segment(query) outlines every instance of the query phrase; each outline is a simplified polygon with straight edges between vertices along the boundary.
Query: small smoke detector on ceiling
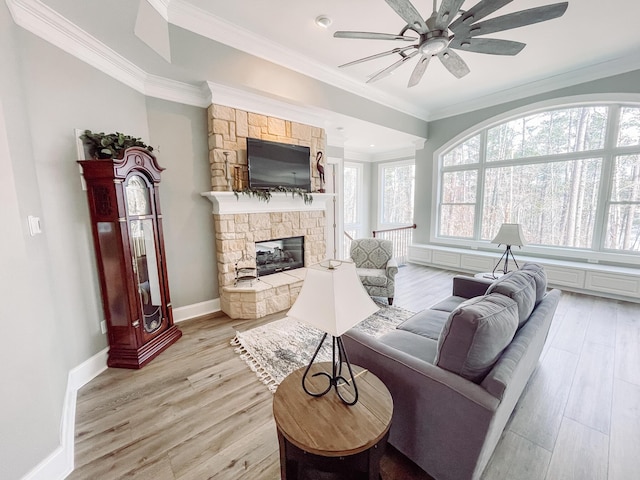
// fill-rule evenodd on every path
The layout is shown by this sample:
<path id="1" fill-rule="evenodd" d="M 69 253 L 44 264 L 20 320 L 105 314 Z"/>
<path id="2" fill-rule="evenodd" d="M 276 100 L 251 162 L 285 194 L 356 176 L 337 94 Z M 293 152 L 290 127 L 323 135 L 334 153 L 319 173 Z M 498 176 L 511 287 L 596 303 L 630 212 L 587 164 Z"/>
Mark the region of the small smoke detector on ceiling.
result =
<path id="1" fill-rule="evenodd" d="M 323 28 L 328 28 L 332 23 L 332 19 L 329 17 L 325 15 L 321 15 L 317 17 L 316 16 L 315 22 L 317 25 Z"/>

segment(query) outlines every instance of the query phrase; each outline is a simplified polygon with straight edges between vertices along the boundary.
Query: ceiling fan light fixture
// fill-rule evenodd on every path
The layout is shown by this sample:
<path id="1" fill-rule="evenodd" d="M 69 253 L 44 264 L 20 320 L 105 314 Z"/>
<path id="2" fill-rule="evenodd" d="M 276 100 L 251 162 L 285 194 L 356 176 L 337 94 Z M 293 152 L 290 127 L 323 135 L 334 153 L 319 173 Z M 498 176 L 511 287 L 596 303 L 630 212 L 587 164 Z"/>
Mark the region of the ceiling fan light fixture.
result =
<path id="1" fill-rule="evenodd" d="M 325 15 L 321 15 L 317 17 L 316 17 L 315 21 L 316 25 L 326 29 L 327 28 L 332 24 L 332 19 L 329 17 Z"/>
<path id="2" fill-rule="evenodd" d="M 429 39 L 428 39 L 420 45 L 419 50 L 421 54 L 426 55 L 436 55 L 446 49 L 449 43 L 448 39 L 444 37 L 434 37 Z"/>

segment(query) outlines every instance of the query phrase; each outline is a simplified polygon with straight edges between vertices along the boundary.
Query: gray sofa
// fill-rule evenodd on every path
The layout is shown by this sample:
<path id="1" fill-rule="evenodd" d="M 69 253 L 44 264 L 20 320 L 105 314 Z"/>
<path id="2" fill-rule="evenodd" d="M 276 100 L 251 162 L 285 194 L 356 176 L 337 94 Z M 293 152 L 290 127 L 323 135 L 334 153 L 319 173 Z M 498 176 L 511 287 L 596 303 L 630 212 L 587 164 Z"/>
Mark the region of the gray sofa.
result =
<path id="1" fill-rule="evenodd" d="M 348 331 L 342 338 L 351 363 L 363 366 L 379 377 L 389 389 L 395 403 L 389 442 L 437 480 L 474 480 L 480 477 L 525 386 L 538 363 L 561 293 L 558 289 L 547 292 L 546 276 L 541 266 L 529 263 L 520 270 L 508 274 L 494 281 L 461 276 L 454 277 L 452 295 L 429 309 L 418 313 L 390 332 L 377 338 L 355 330 Z"/>

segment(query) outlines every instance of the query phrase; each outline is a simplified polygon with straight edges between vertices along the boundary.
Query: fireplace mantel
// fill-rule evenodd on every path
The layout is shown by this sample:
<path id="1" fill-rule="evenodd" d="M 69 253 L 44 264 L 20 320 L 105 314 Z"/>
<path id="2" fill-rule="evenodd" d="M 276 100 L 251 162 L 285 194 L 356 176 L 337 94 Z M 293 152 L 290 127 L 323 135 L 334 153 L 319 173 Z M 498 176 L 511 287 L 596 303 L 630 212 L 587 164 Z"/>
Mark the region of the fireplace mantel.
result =
<path id="1" fill-rule="evenodd" d="M 234 192 L 223 192 L 212 191 L 200 193 L 201 195 L 209 199 L 213 205 L 213 214 L 259 213 L 295 211 L 309 211 L 326 210 L 328 201 L 334 198 L 334 194 L 328 193 L 311 193 L 313 200 L 310 204 L 305 204 L 304 199 L 296 195 L 292 198 L 291 193 L 273 193 L 269 203 L 257 198 L 242 194 L 236 196 Z"/>

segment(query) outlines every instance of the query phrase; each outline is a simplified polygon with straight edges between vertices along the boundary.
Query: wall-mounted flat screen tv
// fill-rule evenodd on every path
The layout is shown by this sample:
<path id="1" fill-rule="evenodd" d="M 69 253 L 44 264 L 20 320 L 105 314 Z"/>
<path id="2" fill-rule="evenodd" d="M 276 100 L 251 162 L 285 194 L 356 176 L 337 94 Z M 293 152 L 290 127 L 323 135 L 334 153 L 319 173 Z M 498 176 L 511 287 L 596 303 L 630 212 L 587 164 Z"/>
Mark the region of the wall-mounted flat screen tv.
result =
<path id="1" fill-rule="evenodd" d="M 310 147 L 293 145 L 251 138 L 247 138 L 247 152 L 249 176 L 249 187 L 256 189 L 267 189 L 277 187 L 297 188 L 309 192 L 311 188 L 310 155 Z"/>

